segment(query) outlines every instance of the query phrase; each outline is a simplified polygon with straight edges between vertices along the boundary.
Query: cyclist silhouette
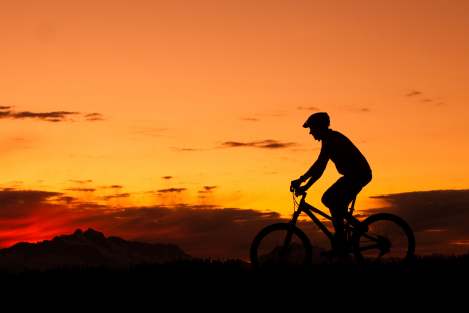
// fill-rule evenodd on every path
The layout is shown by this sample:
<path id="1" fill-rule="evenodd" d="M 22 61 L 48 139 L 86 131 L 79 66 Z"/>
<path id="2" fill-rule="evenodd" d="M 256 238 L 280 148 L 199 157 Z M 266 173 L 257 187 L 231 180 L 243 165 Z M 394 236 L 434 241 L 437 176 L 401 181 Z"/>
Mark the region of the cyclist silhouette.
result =
<path id="1" fill-rule="evenodd" d="M 293 180 L 291 184 L 297 191 L 298 195 L 310 188 L 322 175 L 329 160 L 335 163 L 338 172 L 343 175 L 324 194 L 321 200 L 325 206 L 329 209 L 333 218 L 333 225 L 335 229 L 335 234 L 333 244 L 335 249 L 339 254 L 344 253 L 345 248 L 344 221 L 345 214 L 350 203 L 362 189 L 366 185 L 372 180 L 372 171 L 366 159 L 354 144 L 345 136 L 339 132 L 329 128 L 330 124 L 330 120 L 329 115 L 325 112 L 319 112 L 311 115 L 302 126 L 305 128 L 310 128 L 310 134 L 317 140 L 322 142 L 321 150 L 317 159 L 304 175 L 300 176 L 297 180 Z M 304 181 L 309 180 L 304 186 L 300 186 Z"/>

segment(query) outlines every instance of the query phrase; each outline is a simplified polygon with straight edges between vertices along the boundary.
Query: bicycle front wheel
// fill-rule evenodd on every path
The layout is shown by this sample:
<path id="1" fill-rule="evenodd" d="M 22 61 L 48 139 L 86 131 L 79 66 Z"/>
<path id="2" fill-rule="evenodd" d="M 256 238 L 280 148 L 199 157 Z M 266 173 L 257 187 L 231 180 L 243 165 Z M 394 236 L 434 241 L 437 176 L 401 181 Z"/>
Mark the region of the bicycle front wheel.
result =
<path id="1" fill-rule="evenodd" d="M 312 248 L 309 239 L 300 229 L 293 225 L 288 223 L 277 223 L 266 227 L 259 232 L 251 244 L 250 253 L 251 264 L 256 268 L 263 268 L 275 266 L 304 266 L 311 263 L 312 253 Z"/>
<path id="2" fill-rule="evenodd" d="M 409 261 L 413 259 L 415 250 L 415 239 L 414 234 L 410 226 L 401 218 L 395 215 L 386 213 L 379 213 L 368 217 L 362 223 L 368 227 L 368 232 L 364 233 L 359 232 L 355 233 L 353 240 L 355 258 L 359 261 L 370 262 L 380 262 L 397 263 Z"/>

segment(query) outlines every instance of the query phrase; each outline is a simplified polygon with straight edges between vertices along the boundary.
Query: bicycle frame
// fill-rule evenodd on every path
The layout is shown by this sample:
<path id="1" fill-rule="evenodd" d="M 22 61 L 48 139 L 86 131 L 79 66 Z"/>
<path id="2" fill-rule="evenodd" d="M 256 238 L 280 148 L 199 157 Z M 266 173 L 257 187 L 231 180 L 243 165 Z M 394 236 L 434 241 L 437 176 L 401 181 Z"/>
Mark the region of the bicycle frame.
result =
<path id="1" fill-rule="evenodd" d="M 310 218 L 327 237 L 332 241 L 334 236 L 332 232 L 327 228 L 313 212 L 331 221 L 332 221 L 332 217 L 320 210 L 309 204 L 305 201 L 306 193 L 304 193 L 301 199 L 297 210 L 293 214 L 293 216 L 290 222 L 292 225 L 296 225 L 299 216 L 304 213 L 310 217 Z"/>
<path id="2" fill-rule="evenodd" d="M 298 208 L 294 213 L 292 218 L 290 222 L 292 225 L 296 225 L 299 216 L 303 213 L 307 215 L 328 238 L 332 243 L 334 235 L 314 213 L 315 213 L 325 218 L 330 221 L 332 221 L 333 217 L 329 215 L 309 204 L 305 200 L 307 193 L 305 192 L 302 197 L 299 203 Z M 350 233 L 358 231 L 353 225 L 360 223 L 352 214 L 353 214 L 356 198 L 354 198 L 344 217 L 345 222 L 344 225 L 344 231 L 347 237 L 347 240 L 349 240 Z M 367 239 L 376 240 L 376 239 L 363 232 L 361 232 Z M 291 239 L 288 235 L 285 242 L 286 243 Z M 377 246 L 373 246 L 370 248 L 374 248 Z"/>
<path id="3" fill-rule="evenodd" d="M 304 193 L 299 203 L 298 208 L 294 213 L 290 223 L 295 226 L 297 222 L 299 216 L 304 213 L 310 217 L 310 218 L 318 227 L 328 238 L 332 243 L 334 235 L 319 219 L 314 213 L 315 213 L 327 219 L 328 220 L 332 221 L 332 217 L 322 211 L 307 203 L 305 200 L 307 194 Z M 381 250 L 383 249 L 383 243 L 380 239 L 370 235 L 365 232 L 360 231 L 364 237 L 371 240 L 377 243 L 360 248 L 360 251 L 372 250 L 377 248 Z M 356 199 L 353 199 L 350 207 L 348 210 L 348 214 L 345 215 L 345 220 L 349 222 L 351 219 L 356 221 L 354 222 L 360 222 L 351 215 L 352 211 L 353 212 Z M 348 223 L 344 224 L 344 230 L 347 234 L 347 231 L 359 231 Z M 288 233 L 283 245 L 286 245 L 290 242 L 292 234 Z"/>

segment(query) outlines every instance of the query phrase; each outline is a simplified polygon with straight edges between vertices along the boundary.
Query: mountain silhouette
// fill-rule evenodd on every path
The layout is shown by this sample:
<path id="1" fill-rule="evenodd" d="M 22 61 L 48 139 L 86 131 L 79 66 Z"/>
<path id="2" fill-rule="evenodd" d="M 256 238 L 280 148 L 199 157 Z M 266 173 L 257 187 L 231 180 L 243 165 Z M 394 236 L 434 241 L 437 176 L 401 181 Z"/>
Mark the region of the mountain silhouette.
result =
<path id="1" fill-rule="evenodd" d="M 77 229 L 72 235 L 62 235 L 37 243 L 19 243 L 9 248 L 0 250 L 0 269 L 45 269 L 69 267 L 92 267 L 99 266 L 122 267 L 139 264 L 164 263 L 190 259 L 190 256 L 177 246 L 172 244 L 156 244 L 128 241 L 118 237 L 107 237 L 101 232 L 91 229 L 84 231 Z"/>

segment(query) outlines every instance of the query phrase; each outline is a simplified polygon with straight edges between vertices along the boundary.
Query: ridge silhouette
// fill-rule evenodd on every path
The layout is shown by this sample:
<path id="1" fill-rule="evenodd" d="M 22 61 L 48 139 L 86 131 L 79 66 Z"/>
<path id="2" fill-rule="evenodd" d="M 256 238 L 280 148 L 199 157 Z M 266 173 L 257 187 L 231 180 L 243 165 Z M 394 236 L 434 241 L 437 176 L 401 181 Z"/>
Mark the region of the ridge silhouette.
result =
<path id="1" fill-rule="evenodd" d="M 0 269 L 46 269 L 79 266 L 83 267 L 98 266 L 121 267 L 138 264 L 163 263 L 181 260 L 187 260 L 192 258 L 180 248 L 173 244 L 155 244 L 132 241 L 128 241 L 115 236 L 107 237 L 101 232 L 90 228 L 85 231 L 78 229 L 71 235 L 62 235 L 37 243 L 17 243 L 11 247 L 0 250 Z"/>

